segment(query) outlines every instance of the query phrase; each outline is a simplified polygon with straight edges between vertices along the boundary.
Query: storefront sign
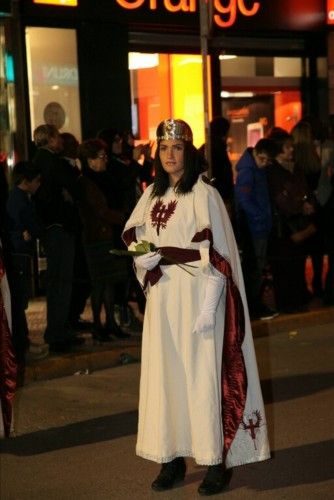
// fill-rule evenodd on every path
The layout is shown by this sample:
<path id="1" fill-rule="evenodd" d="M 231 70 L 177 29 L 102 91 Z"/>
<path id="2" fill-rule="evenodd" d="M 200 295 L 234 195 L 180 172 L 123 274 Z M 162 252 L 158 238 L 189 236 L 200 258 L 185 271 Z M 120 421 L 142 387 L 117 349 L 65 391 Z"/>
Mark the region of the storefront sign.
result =
<path id="1" fill-rule="evenodd" d="M 329 25 L 334 24 L 334 0 L 270 0 L 106 0 L 97 3 L 99 8 L 92 8 L 93 0 L 32 0 L 28 2 L 21 2 L 24 16 L 38 16 L 42 19 L 45 14 L 45 9 L 40 9 L 41 4 L 49 4 L 51 14 L 51 6 L 78 7 L 65 9 L 54 7 L 51 15 L 60 19 L 65 15 L 70 19 L 88 19 L 99 21 L 103 19 L 112 20 L 123 25 L 128 24 L 134 31 L 141 30 L 141 25 L 146 32 L 158 25 L 167 31 L 177 29 L 185 32 L 198 30 L 199 22 L 199 7 L 203 4 L 208 5 L 208 13 L 213 36 L 218 35 L 221 30 L 231 31 L 238 30 L 250 32 L 264 32 L 293 31 L 304 32 L 323 30 Z"/>
<path id="2" fill-rule="evenodd" d="M 260 9 L 260 1 L 247 2 L 249 6 L 245 6 L 245 0 L 212 0 L 213 4 L 213 19 L 217 26 L 224 28 L 232 26 L 235 24 L 238 15 L 242 15 L 246 17 L 251 17 L 256 15 Z M 160 0 L 159 5 L 167 11 L 172 13 L 179 12 L 197 12 L 197 0 L 166 0 Z M 123 8 L 127 10 L 137 9 L 144 6 L 148 7 L 152 11 L 158 9 L 158 0 L 116 0 L 117 3 Z M 199 1 L 206 1 L 204 0 L 198 0 Z"/>
<path id="3" fill-rule="evenodd" d="M 327 0 L 327 24 L 330 25 L 334 25 L 334 0 Z"/>
<path id="4" fill-rule="evenodd" d="M 233 0 L 229 1 L 227 6 L 223 6 L 219 0 L 214 2 L 214 7 L 219 14 L 214 14 L 213 17 L 214 21 L 218 26 L 223 28 L 232 26 L 236 21 L 238 13 L 246 17 L 250 17 L 255 16 L 258 12 L 260 8 L 260 2 L 253 2 L 253 6 L 248 9 L 245 5 L 244 0 Z M 228 16 L 225 20 L 223 16 Z"/>
<path id="5" fill-rule="evenodd" d="M 34 64 L 33 81 L 34 85 L 45 85 L 52 86 L 56 85 L 63 86 L 78 86 L 79 79 L 78 76 L 78 71 L 77 67 L 73 66 L 47 65 L 48 64 Z"/>

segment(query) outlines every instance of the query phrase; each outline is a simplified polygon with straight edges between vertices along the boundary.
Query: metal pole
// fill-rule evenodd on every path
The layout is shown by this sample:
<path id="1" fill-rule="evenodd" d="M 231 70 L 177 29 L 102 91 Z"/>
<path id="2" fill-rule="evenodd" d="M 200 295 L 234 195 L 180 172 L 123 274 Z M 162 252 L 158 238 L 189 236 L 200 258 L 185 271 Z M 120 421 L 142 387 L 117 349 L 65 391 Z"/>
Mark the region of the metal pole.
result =
<path id="1" fill-rule="evenodd" d="M 207 62 L 208 54 L 208 47 L 209 27 L 211 23 L 211 18 L 209 20 L 210 0 L 199 0 L 200 28 L 200 41 L 202 61 L 203 94 L 204 115 L 205 135 L 205 155 L 208 162 L 208 171 L 209 179 L 211 176 L 211 150 L 210 135 L 209 122 L 208 81 L 208 66 Z"/>

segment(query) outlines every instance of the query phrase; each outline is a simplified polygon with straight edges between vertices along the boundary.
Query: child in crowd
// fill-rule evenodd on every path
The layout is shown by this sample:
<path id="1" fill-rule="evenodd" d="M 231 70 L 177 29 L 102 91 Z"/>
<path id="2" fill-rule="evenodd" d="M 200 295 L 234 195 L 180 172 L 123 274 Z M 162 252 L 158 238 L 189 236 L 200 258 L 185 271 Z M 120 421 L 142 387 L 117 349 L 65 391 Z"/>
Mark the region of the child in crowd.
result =
<path id="1" fill-rule="evenodd" d="M 33 202 L 31 197 L 37 190 L 40 184 L 40 174 L 38 169 L 28 162 L 19 162 L 14 167 L 12 174 L 13 188 L 9 194 L 6 208 L 7 210 L 7 223 L 11 249 L 12 273 L 11 286 L 12 306 L 13 328 L 13 342 L 18 362 L 24 362 L 25 358 L 25 354 L 29 346 L 28 328 L 25 314 L 25 310 L 28 306 L 29 292 L 31 280 L 32 260 L 34 254 L 36 238 L 40 236 L 42 229 L 35 214 Z"/>

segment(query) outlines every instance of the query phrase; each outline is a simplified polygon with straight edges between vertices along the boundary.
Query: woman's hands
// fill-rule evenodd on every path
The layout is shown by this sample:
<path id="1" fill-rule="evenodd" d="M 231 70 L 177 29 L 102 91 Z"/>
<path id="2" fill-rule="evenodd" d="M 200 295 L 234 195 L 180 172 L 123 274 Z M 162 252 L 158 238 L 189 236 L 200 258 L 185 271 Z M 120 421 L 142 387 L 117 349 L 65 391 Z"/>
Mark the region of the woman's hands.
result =
<path id="1" fill-rule="evenodd" d="M 206 288 L 205 297 L 200 314 L 197 318 L 193 329 L 193 333 L 201 333 L 207 331 L 213 330 L 215 326 L 216 320 L 216 311 L 225 282 L 223 278 L 212 276 L 208 276 L 208 282 Z"/>
<path id="2" fill-rule="evenodd" d="M 162 256 L 159 252 L 149 252 L 142 255 L 134 257 L 135 265 L 149 271 L 153 269 L 153 268 L 157 266 Z"/>

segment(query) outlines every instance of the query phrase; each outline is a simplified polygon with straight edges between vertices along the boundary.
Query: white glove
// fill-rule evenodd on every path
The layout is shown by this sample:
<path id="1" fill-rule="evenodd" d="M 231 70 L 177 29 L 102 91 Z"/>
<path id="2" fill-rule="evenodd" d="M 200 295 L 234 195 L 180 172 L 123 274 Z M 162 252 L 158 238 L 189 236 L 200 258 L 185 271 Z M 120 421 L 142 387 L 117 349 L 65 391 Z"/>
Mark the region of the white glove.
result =
<path id="1" fill-rule="evenodd" d="M 148 252 L 148 253 L 138 256 L 134 257 L 134 259 L 136 267 L 140 267 L 144 269 L 149 271 L 153 269 L 153 268 L 157 266 L 161 258 L 161 254 L 157 252 Z"/>
<path id="2" fill-rule="evenodd" d="M 206 288 L 205 296 L 201 311 L 197 318 L 193 329 L 193 333 L 199 333 L 212 330 L 214 329 L 216 321 L 216 312 L 220 297 L 225 283 L 224 279 L 219 277 L 209 276 L 208 281 Z"/>

